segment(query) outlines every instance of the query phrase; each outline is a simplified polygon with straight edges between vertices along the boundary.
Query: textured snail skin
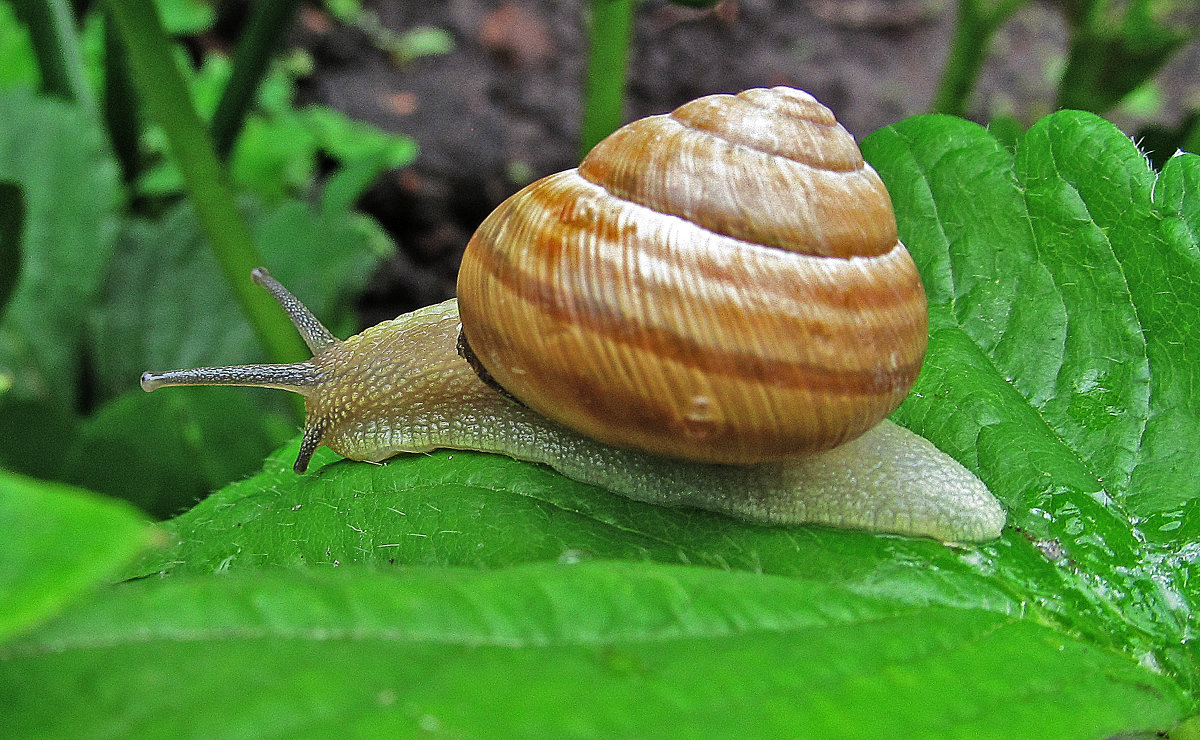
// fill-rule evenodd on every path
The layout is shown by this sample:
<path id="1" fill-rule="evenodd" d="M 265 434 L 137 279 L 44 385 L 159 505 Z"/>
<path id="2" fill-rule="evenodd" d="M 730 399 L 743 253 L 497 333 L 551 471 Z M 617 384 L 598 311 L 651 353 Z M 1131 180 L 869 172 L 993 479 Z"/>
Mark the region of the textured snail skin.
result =
<path id="1" fill-rule="evenodd" d="M 919 373 L 927 336 L 925 296 L 916 267 L 898 238 L 890 198 L 878 175 L 864 162 L 855 141 L 815 99 L 799 90 L 777 88 L 701 98 L 668 114 L 634 121 L 598 144 L 578 167 L 537 181 L 502 204 L 476 231 L 465 254 L 457 283 L 465 336 L 479 361 L 498 384 L 543 415 L 609 444 L 707 462 L 748 463 L 790 457 L 835 447 L 874 426 L 901 403 Z"/>
<path id="2" fill-rule="evenodd" d="M 233 384 L 279 388 L 304 394 L 307 416 L 296 470 L 301 473 L 322 443 L 351 459 L 380 461 L 400 452 L 446 447 L 494 452 L 549 465 L 566 475 L 643 501 L 713 510 L 751 521 L 793 524 L 815 522 L 958 541 L 998 537 L 1005 513 L 978 478 L 926 441 L 884 419 L 904 399 L 918 374 L 926 347 L 927 311 L 919 274 L 898 236 L 889 195 L 848 134 L 816 99 L 798 90 L 776 88 L 698 99 L 669 114 L 635 121 L 599 144 L 576 169 L 543 178 L 504 203 L 484 222 L 468 246 L 459 278 L 459 299 L 405 315 L 343 341 L 336 339 L 285 289 L 260 269 L 253 277 L 282 304 L 315 355 L 306 363 L 194 369 L 142 376 L 143 389 L 190 384 Z M 483 382 L 457 351 L 461 331 L 473 357 L 516 402 Z"/>
<path id="3" fill-rule="evenodd" d="M 312 360 L 305 363 L 195 369 L 142 376 L 146 391 L 169 385 L 198 384 L 260 385 L 303 393 L 307 412 L 304 441 L 296 469 L 302 473 L 315 447 L 322 443 L 351 460 L 382 461 L 399 453 L 451 448 L 492 452 L 547 465 L 570 477 L 648 503 L 705 509 L 756 522 L 776 524 L 818 523 L 951 541 L 982 541 L 998 536 L 1006 518 L 998 502 L 972 473 L 917 435 L 886 420 L 862 436 L 831 451 L 789 461 L 742 466 L 698 463 L 604 445 L 566 428 L 509 399 L 481 381 L 455 348 L 460 322 L 456 301 L 451 300 L 384 322 L 344 341 L 321 342 Z"/>

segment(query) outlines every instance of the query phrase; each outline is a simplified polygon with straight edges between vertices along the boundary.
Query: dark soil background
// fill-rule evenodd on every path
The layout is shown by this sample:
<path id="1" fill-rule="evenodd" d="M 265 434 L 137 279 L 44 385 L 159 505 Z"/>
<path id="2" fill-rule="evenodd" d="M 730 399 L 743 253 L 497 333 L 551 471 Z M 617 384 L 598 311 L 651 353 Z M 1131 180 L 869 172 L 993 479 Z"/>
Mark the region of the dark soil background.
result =
<path id="1" fill-rule="evenodd" d="M 395 2 L 376 0 L 366 4 L 385 27 L 400 32 L 427 25 L 452 33 L 456 47 L 449 54 L 419 58 L 400 67 L 362 31 L 333 21 L 316 9 L 303 12 L 298 23 L 297 41 L 312 51 L 317 69 L 302 87 L 303 102 L 321 102 L 387 130 L 412 135 L 421 148 L 414 166 L 386 175 L 359 204 L 394 235 L 399 249 L 371 281 L 361 307 L 364 325 L 452 296 L 460 254 L 474 228 L 502 200 L 528 181 L 577 164 L 585 43 L 582 0 L 448 0 L 444 2 Z M 693 10 L 655 0 L 639 5 L 629 68 L 626 120 L 666 111 L 700 95 L 782 83 L 806 89 L 827 105 L 856 137 L 930 108 L 955 20 L 952 0 L 725 0 L 711 10 Z M 1028 124 L 1054 109 L 1054 81 L 1066 53 L 1066 29 L 1054 3 L 1035 3 L 1020 10 L 998 35 L 970 109 L 976 121 L 1007 113 Z M 1179 52 L 1159 78 L 1164 100 L 1156 118 L 1169 126 L 1200 101 L 1200 44 Z M 1119 110 L 1108 115 L 1128 132 L 1137 132 L 1143 121 Z"/>

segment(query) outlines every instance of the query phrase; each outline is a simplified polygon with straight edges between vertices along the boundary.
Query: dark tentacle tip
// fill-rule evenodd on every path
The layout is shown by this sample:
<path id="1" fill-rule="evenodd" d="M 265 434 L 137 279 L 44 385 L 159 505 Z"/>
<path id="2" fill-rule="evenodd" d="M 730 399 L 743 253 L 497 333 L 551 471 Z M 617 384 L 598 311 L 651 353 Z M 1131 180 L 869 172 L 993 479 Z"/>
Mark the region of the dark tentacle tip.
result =
<path id="1" fill-rule="evenodd" d="M 319 443 L 312 440 L 308 431 L 306 430 L 302 444 L 296 460 L 293 466 L 293 471 L 297 474 L 304 474 L 309 467 L 311 459 Z"/>
<path id="2" fill-rule="evenodd" d="M 305 425 L 298 455 L 293 467 L 295 473 L 302 474 L 307 471 L 311 458 L 320 445 L 325 429 L 325 423 L 319 420 L 315 421 L 311 419 Z"/>

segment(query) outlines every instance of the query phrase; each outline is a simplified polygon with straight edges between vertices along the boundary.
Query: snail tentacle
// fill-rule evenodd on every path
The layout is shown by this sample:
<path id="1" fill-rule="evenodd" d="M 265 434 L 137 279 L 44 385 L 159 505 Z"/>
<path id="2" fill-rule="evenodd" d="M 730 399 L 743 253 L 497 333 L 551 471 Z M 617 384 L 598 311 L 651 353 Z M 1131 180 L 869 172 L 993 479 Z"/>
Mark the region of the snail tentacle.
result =
<path id="1" fill-rule="evenodd" d="M 291 320 L 312 353 L 318 352 L 339 340 L 323 325 L 307 307 L 262 267 L 257 267 L 250 273 L 254 282 L 265 289 L 275 299 Z"/>
<path id="2" fill-rule="evenodd" d="M 207 367 L 177 370 L 159 373 L 147 372 L 141 376 L 140 384 L 143 390 L 150 392 L 161 387 L 191 385 L 227 385 L 281 389 L 304 394 L 321 380 L 321 373 L 311 361 L 295 363 L 272 363 Z M 262 267 L 251 270 L 252 281 L 262 287 L 278 302 L 314 355 L 324 350 L 340 341 L 323 325 L 307 307 Z"/>
<path id="3" fill-rule="evenodd" d="M 220 366 L 175 370 L 160 373 L 146 372 L 141 376 L 140 383 L 143 390 L 150 392 L 162 387 L 194 385 L 226 385 L 271 388 L 306 394 L 320 381 L 320 374 L 312 362 L 276 364 L 255 364 L 231 366 Z"/>
<path id="4" fill-rule="evenodd" d="M 301 474 L 306 472 L 313 455 L 322 443 L 326 425 L 323 420 L 313 419 L 310 415 L 305 424 L 300 447 L 297 458 L 293 466 L 294 473 Z"/>

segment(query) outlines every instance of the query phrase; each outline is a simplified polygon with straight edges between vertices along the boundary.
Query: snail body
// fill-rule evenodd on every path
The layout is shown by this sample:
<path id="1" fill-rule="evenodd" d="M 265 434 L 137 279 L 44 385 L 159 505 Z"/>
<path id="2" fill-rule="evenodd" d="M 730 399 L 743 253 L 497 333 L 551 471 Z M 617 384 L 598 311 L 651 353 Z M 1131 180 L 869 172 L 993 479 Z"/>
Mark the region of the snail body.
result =
<path id="1" fill-rule="evenodd" d="M 778 88 L 700 99 L 670 114 L 637 121 L 598 145 L 579 167 L 535 183 L 505 202 L 485 221 L 468 246 L 459 280 L 459 298 L 400 316 L 343 341 L 334 338 L 304 306 L 262 269 L 253 275 L 284 306 L 315 356 L 307 362 L 182 370 L 142 376 L 143 389 L 190 384 L 254 385 L 296 391 L 305 396 L 306 420 L 296 471 L 302 472 L 321 443 L 348 458 L 378 462 L 397 454 L 445 447 L 493 452 L 549 465 L 568 476 L 650 503 L 708 509 L 755 521 L 782 524 L 816 522 L 959 541 L 995 538 L 1004 524 L 1004 510 L 975 476 L 924 439 L 883 419 L 902 401 L 918 374 L 926 336 L 924 295 L 914 264 L 898 240 L 888 193 L 830 112 L 805 93 Z M 743 158 L 753 163 L 745 174 L 721 175 Z M 641 178 L 627 151 L 651 161 Z"/>

